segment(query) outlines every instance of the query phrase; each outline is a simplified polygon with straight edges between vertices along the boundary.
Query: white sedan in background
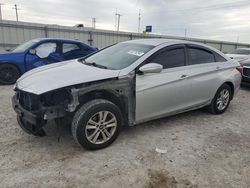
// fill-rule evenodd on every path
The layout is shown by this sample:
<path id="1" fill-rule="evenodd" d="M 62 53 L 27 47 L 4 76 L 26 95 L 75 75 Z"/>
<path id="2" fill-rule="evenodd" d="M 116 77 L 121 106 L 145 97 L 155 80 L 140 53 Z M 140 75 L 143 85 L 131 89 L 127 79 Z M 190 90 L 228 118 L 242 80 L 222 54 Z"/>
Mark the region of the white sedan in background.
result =
<path id="1" fill-rule="evenodd" d="M 242 61 L 249 59 L 250 59 L 250 48 L 240 48 L 236 49 L 230 53 L 226 55 L 228 56 L 232 59 L 239 61 L 239 62 Z"/>

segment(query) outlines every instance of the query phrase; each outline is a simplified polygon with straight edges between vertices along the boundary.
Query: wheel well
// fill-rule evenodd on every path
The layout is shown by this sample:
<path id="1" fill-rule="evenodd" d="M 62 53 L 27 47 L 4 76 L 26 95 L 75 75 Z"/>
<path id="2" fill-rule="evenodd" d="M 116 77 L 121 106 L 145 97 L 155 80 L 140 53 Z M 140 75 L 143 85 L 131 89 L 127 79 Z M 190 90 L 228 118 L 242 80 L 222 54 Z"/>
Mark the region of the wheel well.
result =
<path id="1" fill-rule="evenodd" d="M 6 65 L 10 65 L 16 67 L 19 73 L 20 76 L 22 74 L 21 70 L 18 66 L 13 63 L 9 63 L 5 62 L 6 63 L 1 63 L 0 66 Z"/>
<path id="2" fill-rule="evenodd" d="M 233 99 L 234 95 L 234 84 L 231 82 L 225 82 L 224 84 L 228 85 L 231 89 L 232 93 L 231 101 Z"/>
<path id="3" fill-rule="evenodd" d="M 127 111 L 126 111 L 124 102 L 123 97 L 122 95 L 119 95 L 113 91 L 101 90 L 96 90 L 87 93 L 79 97 L 79 101 L 80 105 L 78 106 L 81 106 L 87 102 L 94 99 L 105 99 L 113 103 L 118 106 L 122 113 L 123 114 L 127 114 Z"/>

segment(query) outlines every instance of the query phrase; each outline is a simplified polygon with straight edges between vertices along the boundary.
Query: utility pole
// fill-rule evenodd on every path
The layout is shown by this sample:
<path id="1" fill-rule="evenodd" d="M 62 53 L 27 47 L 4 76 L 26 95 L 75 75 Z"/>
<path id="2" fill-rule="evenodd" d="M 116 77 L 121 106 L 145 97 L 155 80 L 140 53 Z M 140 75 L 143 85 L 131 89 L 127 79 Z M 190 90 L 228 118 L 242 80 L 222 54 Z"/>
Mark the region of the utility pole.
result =
<path id="1" fill-rule="evenodd" d="M 2 20 L 2 8 L 1 10 L 2 7 L 1 6 L 5 4 L 0 3 L 0 20 Z"/>
<path id="2" fill-rule="evenodd" d="M 141 17 L 141 9 L 139 9 L 138 22 L 138 33 L 140 33 L 140 29 Z"/>
<path id="3" fill-rule="evenodd" d="M 15 4 L 13 10 L 14 8 L 16 13 L 16 17 L 17 23 L 19 21 L 18 14 L 18 10 L 21 10 L 19 9 L 18 9 L 17 4 Z"/>
<path id="4" fill-rule="evenodd" d="M 185 40 L 187 36 L 187 29 L 185 29 Z"/>
<path id="5" fill-rule="evenodd" d="M 117 19 L 117 31 L 119 31 L 120 25 L 120 17 L 123 15 L 116 13 Z"/>
<path id="6" fill-rule="evenodd" d="M 117 18 L 117 14 L 116 16 L 117 12 L 117 8 L 115 14 L 115 25 L 114 26 L 116 30 Z"/>
<path id="7" fill-rule="evenodd" d="M 120 18 L 122 15 L 116 12 L 115 17 L 116 15 L 117 21 L 117 31 L 119 31 L 120 23 Z"/>
<path id="8" fill-rule="evenodd" d="M 92 28 L 95 29 L 96 27 L 96 18 L 92 18 Z"/>

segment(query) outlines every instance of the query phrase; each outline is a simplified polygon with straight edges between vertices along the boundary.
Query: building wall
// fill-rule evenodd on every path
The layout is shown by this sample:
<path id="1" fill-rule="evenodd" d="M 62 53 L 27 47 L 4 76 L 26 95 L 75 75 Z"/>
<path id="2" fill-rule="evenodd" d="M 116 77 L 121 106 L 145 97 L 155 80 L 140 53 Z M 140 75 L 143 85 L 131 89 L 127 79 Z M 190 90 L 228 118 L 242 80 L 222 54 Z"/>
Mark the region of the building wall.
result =
<path id="1" fill-rule="evenodd" d="M 162 35 L 142 34 L 134 33 L 120 32 L 87 28 L 78 28 L 65 26 L 51 25 L 32 23 L 21 22 L 9 21 L 0 21 L 0 51 L 13 48 L 18 45 L 32 39 L 37 38 L 58 38 L 73 39 L 80 40 L 84 42 L 100 49 L 118 42 L 135 39 L 146 38 L 158 38 L 179 39 L 183 39 L 185 38 Z M 192 38 L 188 38 L 187 40 L 204 43 L 211 46 L 216 48 L 224 52 L 229 52 L 238 47 L 250 47 L 250 44 L 239 44 L 231 42 L 196 39 Z"/>

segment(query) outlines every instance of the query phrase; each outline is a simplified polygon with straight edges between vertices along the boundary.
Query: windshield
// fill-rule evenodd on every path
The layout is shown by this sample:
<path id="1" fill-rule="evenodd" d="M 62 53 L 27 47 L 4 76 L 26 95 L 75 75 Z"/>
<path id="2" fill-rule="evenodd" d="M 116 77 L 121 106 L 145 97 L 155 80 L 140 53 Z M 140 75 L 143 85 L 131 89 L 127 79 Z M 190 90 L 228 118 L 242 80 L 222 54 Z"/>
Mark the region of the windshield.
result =
<path id="1" fill-rule="evenodd" d="M 120 43 L 115 45 L 114 45 L 94 54 L 89 57 L 88 56 L 85 60 L 86 64 L 90 64 L 105 67 L 109 69 L 112 69 L 119 70 L 127 67 L 133 63 L 142 56 L 153 48 L 155 46 L 139 44 L 127 43 Z"/>
<path id="2" fill-rule="evenodd" d="M 230 53 L 233 54 L 246 55 L 250 55 L 250 48 L 249 50 L 245 49 L 237 49 L 232 52 Z"/>
<path id="3" fill-rule="evenodd" d="M 30 41 L 29 41 L 18 46 L 12 51 L 15 52 L 23 52 L 30 48 L 32 46 L 39 41 L 35 40 L 32 40 Z"/>

